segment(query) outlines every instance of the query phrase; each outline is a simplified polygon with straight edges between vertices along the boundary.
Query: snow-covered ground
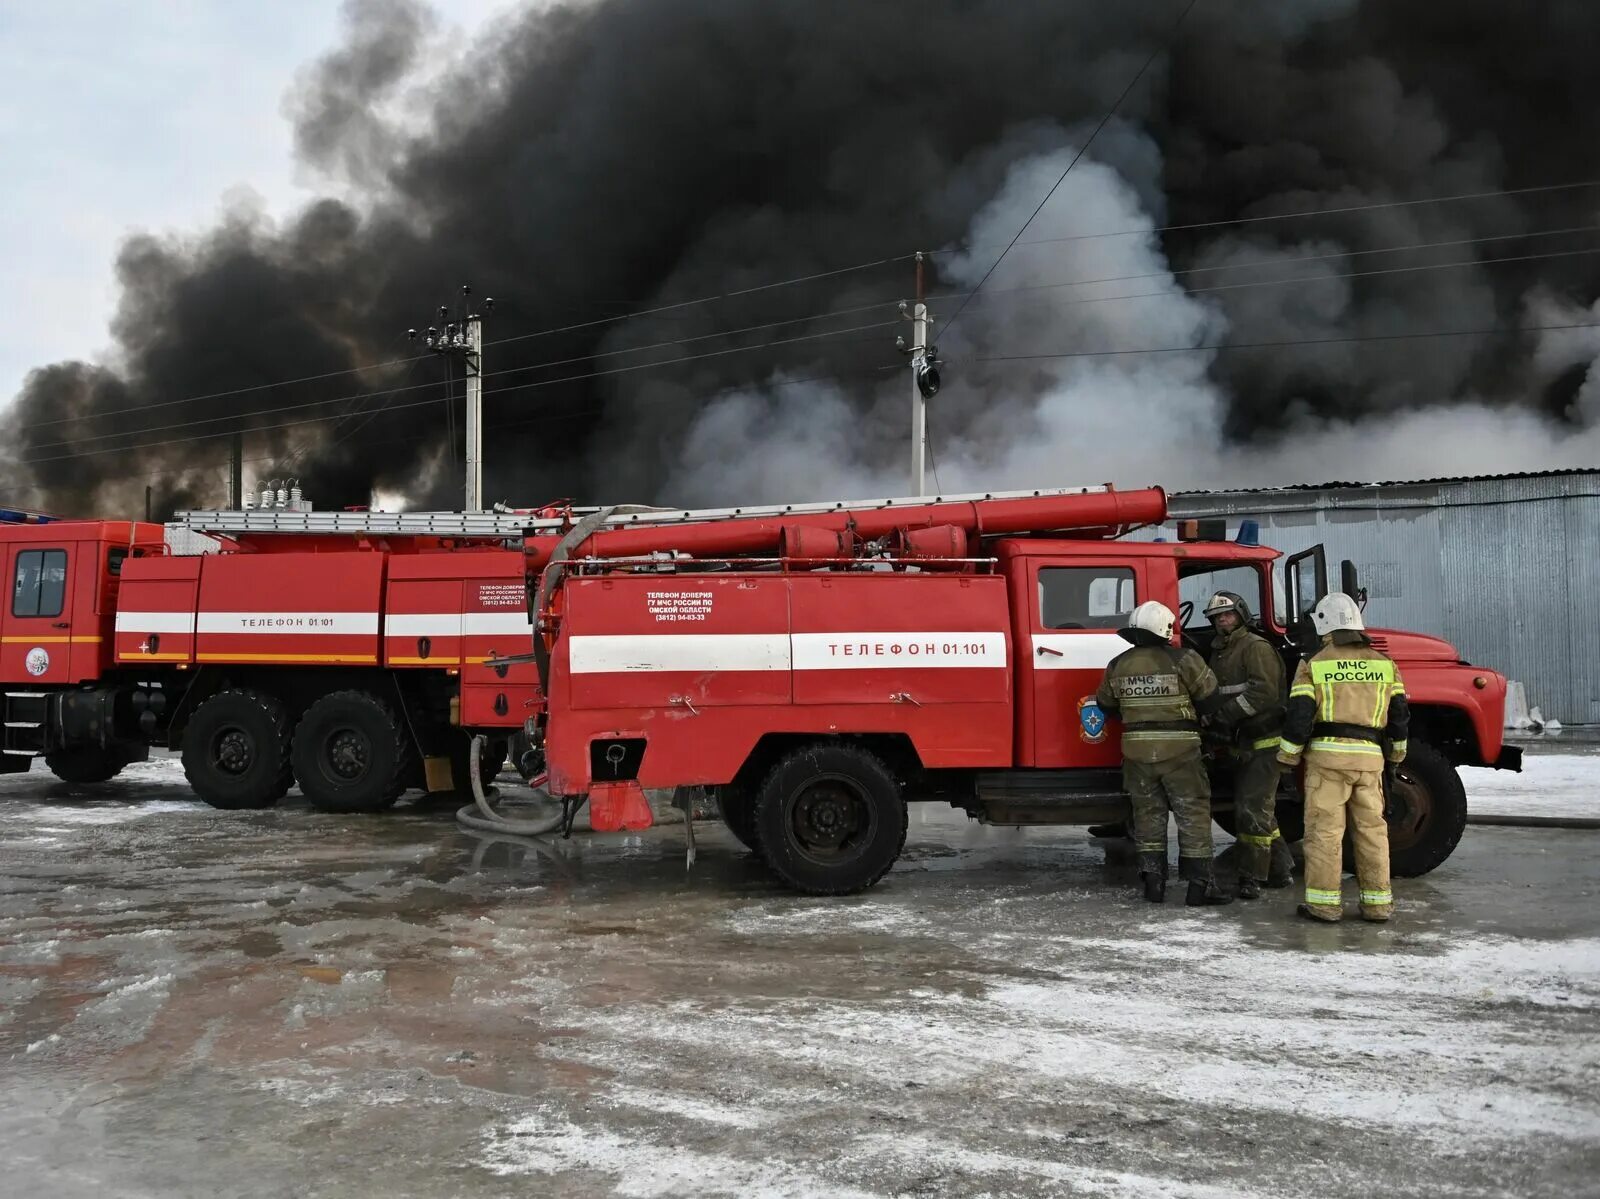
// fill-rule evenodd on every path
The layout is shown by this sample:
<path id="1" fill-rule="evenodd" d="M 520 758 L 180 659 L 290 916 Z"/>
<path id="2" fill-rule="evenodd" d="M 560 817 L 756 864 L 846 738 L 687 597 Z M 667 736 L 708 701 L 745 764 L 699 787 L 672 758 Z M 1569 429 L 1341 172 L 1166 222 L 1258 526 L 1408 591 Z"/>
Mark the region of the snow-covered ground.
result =
<path id="1" fill-rule="evenodd" d="M 1539 752 L 1524 755 L 1522 773 L 1476 769 L 1461 771 L 1468 798 L 1469 815 L 1489 815 L 1600 818 L 1600 755 L 1564 754 Z"/>
<path id="2" fill-rule="evenodd" d="M 1399 916 L 1391 925 L 1310 925 L 1294 918 L 1295 889 L 1203 911 L 1141 902 L 1128 858 L 1076 829 L 991 829 L 941 805 L 920 805 L 900 864 L 865 895 L 819 900 L 786 893 L 714 821 L 702 825 L 697 866 L 685 874 L 681 829 L 555 841 L 539 850 L 458 833 L 447 809 L 407 806 L 380 819 L 317 814 L 296 798 L 271 813 L 214 812 L 185 790 L 179 764 L 162 755 L 104 789 L 70 788 L 41 773 L 0 779 L 0 1076 L 0 1142 L 10 1194 L 150 1199 L 233 1194 L 539 1195 L 804 1199 L 814 1195 L 1000 1197 L 1133 1194 L 1161 1199 L 1588 1195 L 1600 1146 L 1600 832 L 1475 826 L 1438 871 L 1395 884 Z M 1474 812 L 1593 813 L 1600 758 L 1543 744 L 1522 775 L 1463 771 Z"/>

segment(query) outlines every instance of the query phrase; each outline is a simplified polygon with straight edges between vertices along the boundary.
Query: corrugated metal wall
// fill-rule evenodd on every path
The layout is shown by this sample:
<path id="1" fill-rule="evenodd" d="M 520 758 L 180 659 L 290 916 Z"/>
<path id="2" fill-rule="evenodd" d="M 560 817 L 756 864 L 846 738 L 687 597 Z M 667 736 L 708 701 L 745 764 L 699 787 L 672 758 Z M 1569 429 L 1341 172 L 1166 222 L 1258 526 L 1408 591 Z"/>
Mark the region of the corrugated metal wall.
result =
<path id="1" fill-rule="evenodd" d="M 1232 533 L 1241 517 L 1260 521 L 1263 542 L 1291 554 L 1321 541 L 1326 545 L 1332 582 L 1342 558 L 1352 558 L 1369 593 L 1368 618 L 1373 624 L 1414 629 L 1447 638 L 1470 660 L 1490 666 L 1525 684 L 1530 703 L 1568 724 L 1600 722 L 1600 471 L 1383 486 L 1181 494 L 1171 497 L 1172 516 L 1225 515 Z"/>

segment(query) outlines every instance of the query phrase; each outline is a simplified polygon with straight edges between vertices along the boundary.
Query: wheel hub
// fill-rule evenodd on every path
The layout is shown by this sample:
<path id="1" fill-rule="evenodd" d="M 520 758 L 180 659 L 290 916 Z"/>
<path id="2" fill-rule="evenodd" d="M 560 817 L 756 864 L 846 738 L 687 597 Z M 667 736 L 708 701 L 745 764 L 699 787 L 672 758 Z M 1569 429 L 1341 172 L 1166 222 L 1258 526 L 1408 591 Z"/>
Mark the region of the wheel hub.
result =
<path id="1" fill-rule="evenodd" d="M 836 851 L 862 830 L 863 812 L 860 798 L 841 784 L 830 781 L 811 785 L 797 797 L 793 811 L 793 825 L 796 836 L 805 848 L 813 850 Z"/>
<path id="2" fill-rule="evenodd" d="M 254 759 L 254 748 L 250 738 L 243 730 L 231 727 L 221 730 L 215 742 L 213 757 L 219 769 L 230 775 L 242 775 L 248 771 Z"/>
<path id="3" fill-rule="evenodd" d="M 1409 774 L 1401 767 L 1394 776 L 1389 795 L 1391 813 L 1388 820 L 1391 849 L 1408 847 L 1418 839 L 1432 812 L 1432 796 L 1428 789 L 1420 780 Z"/>
<path id="4" fill-rule="evenodd" d="M 326 745 L 326 759 L 331 771 L 337 778 L 347 781 L 361 777 L 367 771 L 370 761 L 370 747 L 366 738 L 357 729 L 338 729 L 330 736 Z"/>

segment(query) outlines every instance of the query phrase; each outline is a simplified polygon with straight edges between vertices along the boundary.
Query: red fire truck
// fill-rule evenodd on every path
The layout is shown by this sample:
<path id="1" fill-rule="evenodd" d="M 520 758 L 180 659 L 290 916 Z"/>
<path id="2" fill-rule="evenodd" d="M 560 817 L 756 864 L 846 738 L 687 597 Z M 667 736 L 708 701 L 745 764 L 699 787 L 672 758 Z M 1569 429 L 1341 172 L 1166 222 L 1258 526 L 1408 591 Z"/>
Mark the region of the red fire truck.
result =
<path id="1" fill-rule="evenodd" d="M 0 683 L 4 684 L 4 738 L 0 771 L 26 771 L 37 757 L 65 781 L 106 781 L 157 744 L 181 748 L 186 775 L 199 797 L 220 808 L 258 808 L 274 804 L 296 780 L 312 804 L 335 811 L 375 810 L 391 804 L 408 786 L 451 791 L 467 757 L 469 730 L 489 739 L 492 772 L 540 696 L 532 665 L 488 666 L 488 659 L 526 648 L 530 636 L 522 539 L 529 514 L 422 514 L 418 516 L 259 510 L 187 514 L 174 528 L 142 522 L 56 520 L 0 511 L 0 544 L 13 599 L 0 613 Z"/>
<path id="2" fill-rule="evenodd" d="M 1293 658 L 1289 626 L 1328 590 L 1328 568 L 1320 545 L 1285 562 L 1281 600 L 1273 579 L 1277 551 L 1224 537 L 1219 526 L 1185 528 L 1176 542 L 1116 539 L 1167 515 L 1162 491 L 1086 490 L 686 514 L 692 521 L 569 536 L 566 559 L 542 567 L 537 593 L 538 654 L 548 699 L 531 730 L 547 755 L 550 792 L 572 803 L 587 796 L 596 829 L 649 823 L 641 789 L 704 787 L 716 793 L 727 826 L 785 882 L 805 892 L 842 893 L 869 887 L 894 864 L 907 832 L 907 801 L 947 801 L 987 824 L 1024 825 L 1118 821 L 1127 813 L 1119 776 L 1118 729 L 1093 700 L 1105 664 L 1126 646 L 1115 633 L 1136 603 L 1157 598 L 1179 612 L 1182 641 L 1209 653 L 1210 628 L 1199 611 L 1207 595 L 1224 588 L 1246 596 L 1266 632 Z M 1503 676 L 1468 664 L 1440 638 L 1374 629 L 1373 641 L 1399 661 L 1411 696 L 1414 735 L 1393 798 L 1391 846 L 1397 874 L 1425 874 L 1449 856 L 1463 832 L 1467 810 L 1457 765 L 1520 768 L 1520 751 L 1502 746 Z M 1278 807 L 1288 835 L 1297 840 L 1303 811 L 1292 788 Z M 1217 777 L 1215 812 L 1226 828 L 1232 818 L 1225 778 Z M 1344 588 L 1358 586 L 1346 562 Z"/>

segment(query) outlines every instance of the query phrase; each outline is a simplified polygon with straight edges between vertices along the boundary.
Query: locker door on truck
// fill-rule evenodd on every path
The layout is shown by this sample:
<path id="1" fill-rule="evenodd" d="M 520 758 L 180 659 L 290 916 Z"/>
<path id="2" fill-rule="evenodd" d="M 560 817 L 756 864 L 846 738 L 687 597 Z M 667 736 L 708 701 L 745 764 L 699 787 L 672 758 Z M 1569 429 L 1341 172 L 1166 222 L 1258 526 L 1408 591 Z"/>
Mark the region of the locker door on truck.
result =
<path id="1" fill-rule="evenodd" d="M 1031 646 L 1019 646 L 1019 682 L 1031 699 L 1030 728 L 1023 728 L 1023 765 L 1044 768 L 1117 766 L 1121 760 L 1116 731 L 1094 700 L 1106 663 L 1130 647 L 1115 632 L 1126 624 L 1128 614 L 1143 597 L 1136 583 L 1136 568 L 1125 560 L 1098 562 L 1073 559 L 1069 565 L 1040 560 L 1030 566 Z"/>
<path id="2" fill-rule="evenodd" d="M 73 681 L 70 666 L 73 595 L 73 546 L 23 543 L 8 546 L 6 569 L 11 588 L 0 635 L 0 676 L 8 683 L 66 684 Z"/>

